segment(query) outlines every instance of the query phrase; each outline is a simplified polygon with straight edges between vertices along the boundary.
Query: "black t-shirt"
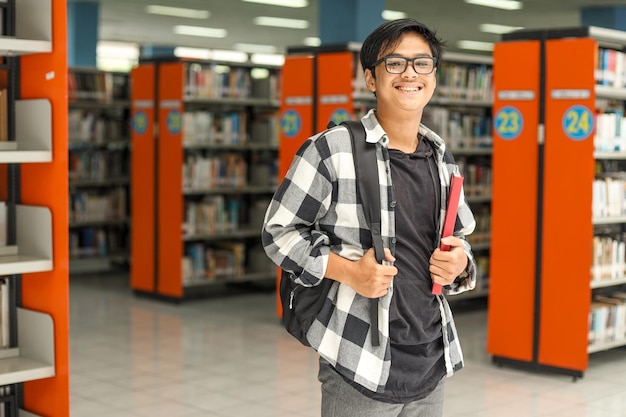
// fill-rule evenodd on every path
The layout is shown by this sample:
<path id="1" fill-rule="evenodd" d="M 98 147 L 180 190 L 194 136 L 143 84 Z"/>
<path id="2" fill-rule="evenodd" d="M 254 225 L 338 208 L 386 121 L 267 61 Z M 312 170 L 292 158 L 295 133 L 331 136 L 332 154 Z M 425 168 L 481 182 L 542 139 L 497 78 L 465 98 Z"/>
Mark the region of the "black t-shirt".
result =
<path id="1" fill-rule="evenodd" d="M 404 403 L 424 398 L 434 389 L 445 374 L 441 318 L 438 300 L 431 294 L 432 282 L 429 271 L 429 260 L 437 241 L 437 221 L 439 209 L 439 178 L 431 147 L 426 141 L 420 138 L 417 150 L 410 154 L 394 149 L 389 149 L 395 201 L 396 240 L 395 265 L 399 271 L 393 282 L 394 292 L 390 307 L 391 364 L 390 375 L 383 393 L 374 393 L 354 384 L 365 395 L 380 401 L 395 403 Z"/>

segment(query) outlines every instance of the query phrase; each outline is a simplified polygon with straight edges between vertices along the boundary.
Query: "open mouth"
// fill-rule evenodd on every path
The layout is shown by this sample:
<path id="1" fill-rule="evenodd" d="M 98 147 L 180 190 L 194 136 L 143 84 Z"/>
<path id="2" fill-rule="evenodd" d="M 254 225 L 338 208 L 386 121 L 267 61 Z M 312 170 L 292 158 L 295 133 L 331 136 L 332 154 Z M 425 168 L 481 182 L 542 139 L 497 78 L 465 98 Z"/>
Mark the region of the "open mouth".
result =
<path id="1" fill-rule="evenodd" d="M 409 92 L 409 93 L 413 92 L 417 92 L 421 90 L 423 88 L 421 87 L 415 86 L 411 87 L 403 86 L 399 86 L 395 88 L 397 89 L 404 92 Z"/>

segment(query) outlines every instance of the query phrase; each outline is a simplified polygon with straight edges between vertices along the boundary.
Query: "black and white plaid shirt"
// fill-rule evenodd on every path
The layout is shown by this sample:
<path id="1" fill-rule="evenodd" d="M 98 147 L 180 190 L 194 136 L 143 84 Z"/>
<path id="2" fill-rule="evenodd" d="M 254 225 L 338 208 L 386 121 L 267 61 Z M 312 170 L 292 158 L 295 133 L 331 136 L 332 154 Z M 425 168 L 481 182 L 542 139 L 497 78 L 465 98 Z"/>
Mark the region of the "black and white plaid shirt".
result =
<path id="1" fill-rule="evenodd" d="M 291 277 L 298 285 L 311 286 L 319 284 L 324 277 L 330 251 L 350 260 L 358 260 L 368 249 L 360 239 L 369 234 L 364 214 L 357 200 L 355 173 L 350 136 L 346 127 L 340 125 L 310 138 L 301 146 L 294 158 L 286 176 L 276 192 L 267 210 L 262 238 L 266 253 L 277 265 L 291 273 Z M 369 329 L 370 325 L 369 300 L 359 295 L 351 287 L 335 282 L 324 307 L 307 334 L 308 341 L 317 352 L 346 377 L 373 391 L 382 391 L 387 380 L 390 366 L 389 327 L 389 308 L 393 287 L 379 302 L 379 318 L 380 346 L 371 346 Z M 377 120 L 374 110 L 370 110 L 362 119 L 368 143 L 377 143 L 377 153 L 381 200 L 381 232 L 386 247 L 391 247 L 395 234 L 395 222 L 387 135 Z M 474 217 L 462 194 L 459 204 L 455 236 L 462 238 L 469 261 L 465 274 L 446 290 L 447 294 L 457 294 L 474 288 L 476 280 L 476 268 L 470 246 L 464 237 L 473 231 L 475 226 Z M 443 223 L 451 174 L 459 170 L 450 153 L 445 151 L 444 141 L 432 131 L 422 125 L 419 133 L 434 145 L 441 188 L 439 230 L 443 230 Z M 447 376 L 451 375 L 463 366 L 463 358 L 451 311 L 445 297 L 438 297 L 441 311 Z"/>

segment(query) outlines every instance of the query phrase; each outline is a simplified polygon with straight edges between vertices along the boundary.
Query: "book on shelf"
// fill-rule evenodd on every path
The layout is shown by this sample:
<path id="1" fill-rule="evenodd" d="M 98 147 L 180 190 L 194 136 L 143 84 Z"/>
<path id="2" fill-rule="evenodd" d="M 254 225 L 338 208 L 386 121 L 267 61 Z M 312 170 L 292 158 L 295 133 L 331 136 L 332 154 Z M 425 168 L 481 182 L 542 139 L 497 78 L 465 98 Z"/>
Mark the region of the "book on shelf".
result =
<path id="1" fill-rule="evenodd" d="M 626 341 L 626 293 L 618 291 L 606 294 L 594 295 L 591 305 L 589 316 L 589 345 L 593 346 L 599 344 Z"/>
<path id="2" fill-rule="evenodd" d="M 8 108 L 8 104 L 7 95 L 8 93 L 6 88 L 0 90 L 0 141 L 8 141 L 8 113 L 7 115 Z"/>
<path id="3" fill-rule="evenodd" d="M 5 349 L 11 347 L 10 332 L 10 322 L 11 324 L 10 315 L 10 297 L 9 280 L 5 277 L 0 277 L 0 348 Z"/>

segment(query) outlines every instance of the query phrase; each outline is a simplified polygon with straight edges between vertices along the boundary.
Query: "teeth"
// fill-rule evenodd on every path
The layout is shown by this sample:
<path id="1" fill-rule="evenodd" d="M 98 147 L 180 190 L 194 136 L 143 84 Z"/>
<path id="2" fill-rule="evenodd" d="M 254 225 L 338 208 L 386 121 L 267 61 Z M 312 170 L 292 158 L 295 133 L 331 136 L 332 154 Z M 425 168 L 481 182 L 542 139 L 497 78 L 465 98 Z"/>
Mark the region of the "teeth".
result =
<path id="1" fill-rule="evenodd" d="M 398 87 L 399 90 L 407 92 L 415 92 L 419 91 L 419 88 L 415 87 Z"/>

